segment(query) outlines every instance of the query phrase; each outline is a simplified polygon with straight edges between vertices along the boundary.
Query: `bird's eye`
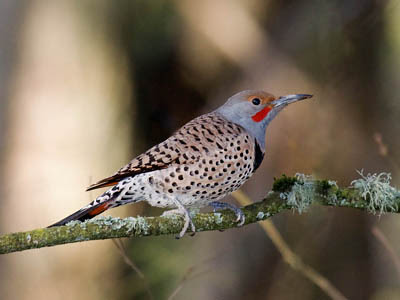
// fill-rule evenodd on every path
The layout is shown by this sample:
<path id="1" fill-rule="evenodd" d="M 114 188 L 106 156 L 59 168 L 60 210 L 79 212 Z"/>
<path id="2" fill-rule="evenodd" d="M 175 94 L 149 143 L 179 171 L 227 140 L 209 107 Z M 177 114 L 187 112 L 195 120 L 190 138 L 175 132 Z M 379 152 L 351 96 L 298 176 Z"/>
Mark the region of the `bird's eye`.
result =
<path id="1" fill-rule="evenodd" d="M 255 105 L 259 105 L 261 102 L 262 101 L 258 98 L 254 98 L 252 101 L 253 104 Z"/>

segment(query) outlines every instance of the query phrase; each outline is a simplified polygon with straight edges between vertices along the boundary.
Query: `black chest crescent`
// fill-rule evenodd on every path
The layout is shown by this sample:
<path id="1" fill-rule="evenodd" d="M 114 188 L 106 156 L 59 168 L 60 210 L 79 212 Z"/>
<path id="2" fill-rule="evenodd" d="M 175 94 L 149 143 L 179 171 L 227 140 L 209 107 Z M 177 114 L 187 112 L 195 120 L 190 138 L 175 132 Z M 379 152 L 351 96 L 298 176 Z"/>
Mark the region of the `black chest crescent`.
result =
<path id="1" fill-rule="evenodd" d="M 256 139 L 255 142 L 255 154 L 254 165 L 253 172 L 260 166 L 263 160 L 264 156 L 264 154 L 260 147 L 260 146 Z"/>

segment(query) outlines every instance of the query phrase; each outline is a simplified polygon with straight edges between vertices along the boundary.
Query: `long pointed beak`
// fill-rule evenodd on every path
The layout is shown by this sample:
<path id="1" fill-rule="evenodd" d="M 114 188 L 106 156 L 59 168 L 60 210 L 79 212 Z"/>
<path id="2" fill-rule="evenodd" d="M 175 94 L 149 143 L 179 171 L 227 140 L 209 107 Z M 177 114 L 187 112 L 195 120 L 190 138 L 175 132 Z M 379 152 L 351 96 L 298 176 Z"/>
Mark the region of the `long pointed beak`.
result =
<path id="1" fill-rule="evenodd" d="M 283 96 L 278 99 L 271 102 L 272 105 L 274 105 L 274 107 L 285 106 L 292 103 L 302 100 L 307 99 L 313 97 L 313 95 L 305 94 L 295 94 L 291 95 Z"/>

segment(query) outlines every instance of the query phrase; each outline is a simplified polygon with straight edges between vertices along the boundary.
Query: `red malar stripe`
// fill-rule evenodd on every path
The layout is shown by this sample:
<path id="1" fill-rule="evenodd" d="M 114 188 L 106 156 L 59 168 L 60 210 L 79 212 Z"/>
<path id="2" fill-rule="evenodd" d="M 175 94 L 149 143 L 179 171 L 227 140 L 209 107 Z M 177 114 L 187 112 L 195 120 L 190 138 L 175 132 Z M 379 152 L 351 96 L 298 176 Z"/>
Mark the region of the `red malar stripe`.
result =
<path id="1" fill-rule="evenodd" d="M 260 111 L 254 115 L 252 117 L 253 121 L 258 122 L 262 121 L 268 114 L 271 110 L 272 108 L 268 106 L 267 106 Z"/>

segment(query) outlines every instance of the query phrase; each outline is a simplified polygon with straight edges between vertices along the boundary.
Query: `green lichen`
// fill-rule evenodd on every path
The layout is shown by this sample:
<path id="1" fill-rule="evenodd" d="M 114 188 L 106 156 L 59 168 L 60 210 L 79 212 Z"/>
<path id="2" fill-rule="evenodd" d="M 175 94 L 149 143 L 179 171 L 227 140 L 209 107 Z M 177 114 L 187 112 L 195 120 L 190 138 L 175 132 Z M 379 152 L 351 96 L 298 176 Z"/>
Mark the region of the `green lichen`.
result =
<path id="1" fill-rule="evenodd" d="M 258 212 L 256 217 L 258 221 L 259 220 L 263 220 L 265 216 L 264 212 L 260 211 L 261 212 Z"/>
<path id="2" fill-rule="evenodd" d="M 334 194 L 335 194 L 337 201 L 344 202 L 342 201 L 347 201 L 347 199 L 349 199 L 347 191 L 345 191 L 341 189 L 337 189 Z"/>
<path id="3" fill-rule="evenodd" d="M 87 230 L 89 225 L 96 225 L 101 227 L 99 228 L 108 227 L 113 231 L 123 230 L 127 233 L 135 232 L 136 233 L 142 233 L 143 235 L 147 235 L 150 229 L 150 225 L 148 221 L 152 218 L 144 218 L 140 216 L 134 217 L 130 217 L 122 219 L 118 217 L 106 216 L 98 216 L 98 217 L 88 220 L 82 222 L 80 221 L 72 221 L 67 224 L 68 230 L 73 229 L 76 225 L 83 230 Z"/>
<path id="4" fill-rule="evenodd" d="M 214 220 L 216 224 L 222 224 L 223 220 L 223 217 L 221 213 L 215 212 L 214 214 L 213 212 L 214 218 Z"/>
<path id="5" fill-rule="evenodd" d="M 319 180 L 315 181 L 315 191 L 319 196 L 324 197 L 327 201 L 328 204 L 333 205 L 337 203 L 338 199 L 338 198 L 335 191 L 339 189 L 337 185 L 336 181 L 330 180 Z"/>
<path id="6" fill-rule="evenodd" d="M 74 240 L 74 242 L 79 242 L 89 240 L 87 237 L 79 236 L 77 236 Z"/>
<path id="7" fill-rule="evenodd" d="M 116 222 L 117 222 L 122 219 L 117 217 L 115 218 L 111 217 L 113 216 L 98 216 L 98 217 L 85 221 L 81 223 L 81 226 L 87 224 L 94 224 L 102 226 L 104 225 L 107 226 L 111 226 Z"/>
<path id="8" fill-rule="evenodd" d="M 375 214 L 379 211 L 379 215 L 385 212 L 393 211 L 397 211 L 399 207 L 399 200 L 400 194 L 395 188 L 390 185 L 391 177 L 391 173 L 370 174 L 364 175 L 363 170 L 357 171 L 362 178 L 351 181 L 351 186 L 358 190 L 363 198 L 367 203 L 366 207 L 368 211 Z"/>
<path id="9" fill-rule="evenodd" d="M 295 177 L 288 177 L 284 174 L 279 178 L 274 178 L 274 181 L 272 189 L 275 192 L 279 192 L 283 193 L 289 191 L 292 187 L 297 181 L 297 178 Z"/>
<path id="10" fill-rule="evenodd" d="M 136 224 L 133 220 L 136 218 L 130 218 L 130 223 L 133 224 L 132 230 L 135 226 L 133 225 L 136 225 L 139 226 L 135 228 L 137 228 L 140 229 L 140 233 L 141 231 L 144 235 L 148 235 L 148 234 L 150 230 L 150 225 L 144 217 L 138 216 L 136 219 Z"/>
<path id="11" fill-rule="evenodd" d="M 330 191 L 332 187 L 337 187 L 337 185 L 336 181 L 328 180 L 318 180 L 320 181 L 316 181 L 316 190 L 319 194 L 324 196 L 328 196 Z"/>
<path id="12" fill-rule="evenodd" d="M 190 208 L 189 211 L 190 218 L 191 216 L 192 218 L 196 216 L 196 215 L 200 213 L 200 208 Z"/>
<path id="13" fill-rule="evenodd" d="M 73 227 L 77 225 L 81 225 L 79 226 L 84 225 L 82 224 L 86 222 L 82 222 L 77 220 L 72 220 L 74 221 L 71 221 L 66 224 L 66 226 L 71 227 Z"/>

